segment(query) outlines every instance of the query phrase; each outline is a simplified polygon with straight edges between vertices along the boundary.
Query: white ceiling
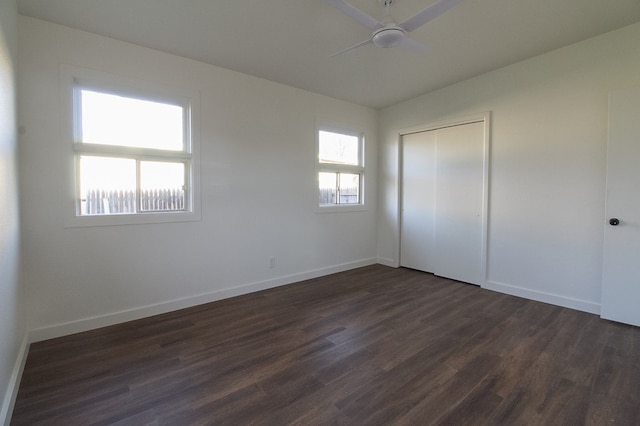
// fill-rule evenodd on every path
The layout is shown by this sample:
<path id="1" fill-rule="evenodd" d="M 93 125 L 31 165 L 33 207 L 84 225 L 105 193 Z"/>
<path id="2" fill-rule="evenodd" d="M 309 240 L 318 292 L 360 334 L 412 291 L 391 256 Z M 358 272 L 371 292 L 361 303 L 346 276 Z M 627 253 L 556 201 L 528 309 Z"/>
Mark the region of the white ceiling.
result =
<path id="1" fill-rule="evenodd" d="M 411 33 L 410 37 L 430 47 L 429 53 L 422 55 L 395 49 L 382 49 L 371 46 L 331 58 L 331 54 L 368 38 L 370 34 L 367 29 L 320 0 L 18 0 L 19 13 L 167 52 L 337 98 L 376 108 L 381 108 L 524 59 L 640 21 L 640 0 L 466 0 L 443 15 Z M 390 13 L 399 22 L 425 8 L 436 0 L 394 0 Z M 347 0 L 354 6 L 380 20 L 385 13 L 376 0 Z"/>

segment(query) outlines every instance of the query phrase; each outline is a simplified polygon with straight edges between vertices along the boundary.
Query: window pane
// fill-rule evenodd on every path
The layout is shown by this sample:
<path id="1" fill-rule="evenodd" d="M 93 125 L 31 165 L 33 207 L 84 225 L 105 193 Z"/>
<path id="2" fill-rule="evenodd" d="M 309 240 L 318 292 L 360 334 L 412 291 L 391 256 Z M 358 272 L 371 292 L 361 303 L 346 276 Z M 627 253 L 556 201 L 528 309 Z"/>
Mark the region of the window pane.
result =
<path id="1" fill-rule="evenodd" d="M 319 205 L 354 204 L 360 204 L 360 175 L 356 174 L 335 172 L 319 172 Z"/>
<path id="2" fill-rule="evenodd" d="M 81 156 L 79 163 L 80 195 L 80 215 L 88 215 L 136 213 L 136 160 L 128 159 L 90 156 Z"/>
<path id="3" fill-rule="evenodd" d="M 319 172 L 319 205 L 332 205 L 337 203 L 337 173 L 333 173 Z"/>
<path id="4" fill-rule="evenodd" d="M 360 184 L 360 174 L 339 173 L 339 204 L 359 204 Z"/>
<path id="5" fill-rule="evenodd" d="M 184 149 L 183 108 L 180 106 L 144 100 L 97 92 L 83 89 L 81 93 L 81 142 L 95 144 L 180 151 Z"/>
<path id="6" fill-rule="evenodd" d="M 359 139 L 357 136 L 347 135 L 324 131 L 319 131 L 319 161 L 322 163 L 345 164 L 350 165 L 359 165 Z"/>
<path id="7" fill-rule="evenodd" d="M 185 163 L 141 161 L 140 166 L 141 191 L 140 198 L 142 211 L 169 211 L 184 210 L 185 202 L 184 198 L 185 188 Z"/>

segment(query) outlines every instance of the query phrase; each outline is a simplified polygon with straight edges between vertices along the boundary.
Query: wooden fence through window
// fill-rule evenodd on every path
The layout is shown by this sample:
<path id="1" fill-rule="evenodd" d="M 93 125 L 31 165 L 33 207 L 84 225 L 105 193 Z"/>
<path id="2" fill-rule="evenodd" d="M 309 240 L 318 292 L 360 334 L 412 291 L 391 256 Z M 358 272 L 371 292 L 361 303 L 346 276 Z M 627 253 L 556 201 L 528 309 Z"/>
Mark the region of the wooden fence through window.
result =
<path id="1" fill-rule="evenodd" d="M 86 197 L 82 201 L 82 214 L 88 215 L 136 213 L 137 209 L 136 190 L 107 190 L 97 189 L 87 191 Z M 154 189 L 140 191 L 140 212 L 167 211 L 179 211 L 184 210 L 185 206 L 184 190 L 180 189 Z"/>
<path id="2" fill-rule="evenodd" d="M 339 203 L 335 201 L 337 200 L 338 194 L 335 188 L 320 188 L 319 201 L 320 205 L 350 204 L 359 204 L 358 187 L 349 187 L 347 188 L 342 188 L 339 192 Z"/>

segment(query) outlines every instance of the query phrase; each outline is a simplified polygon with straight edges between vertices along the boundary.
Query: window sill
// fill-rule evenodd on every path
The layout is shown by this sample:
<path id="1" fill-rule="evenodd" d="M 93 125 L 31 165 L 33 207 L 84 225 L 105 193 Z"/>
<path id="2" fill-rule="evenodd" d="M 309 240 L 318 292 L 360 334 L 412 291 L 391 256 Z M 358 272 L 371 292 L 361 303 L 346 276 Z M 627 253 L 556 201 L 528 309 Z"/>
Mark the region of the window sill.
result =
<path id="1" fill-rule="evenodd" d="M 320 206 L 316 206 L 316 213 L 337 213 L 358 212 L 366 211 L 368 210 L 366 206 L 367 205 L 359 204 L 357 205 L 342 205 Z"/>
<path id="2" fill-rule="evenodd" d="M 164 223 L 185 222 L 200 221 L 200 214 L 192 212 L 178 212 L 174 213 L 145 213 L 133 214 L 111 215 L 100 215 L 74 216 L 65 219 L 64 228 L 87 227 L 114 226 L 144 224 L 153 224 Z"/>

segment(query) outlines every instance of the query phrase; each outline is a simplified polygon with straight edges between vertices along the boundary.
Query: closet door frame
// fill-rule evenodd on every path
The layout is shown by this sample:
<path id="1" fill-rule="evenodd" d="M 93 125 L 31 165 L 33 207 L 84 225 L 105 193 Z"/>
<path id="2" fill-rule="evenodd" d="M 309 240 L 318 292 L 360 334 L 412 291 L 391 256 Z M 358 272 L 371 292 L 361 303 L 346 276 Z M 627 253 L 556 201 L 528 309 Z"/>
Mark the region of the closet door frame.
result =
<path id="1" fill-rule="evenodd" d="M 481 287 L 485 287 L 487 279 L 489 215 L 489 191 L 490 169 L 490 146 L 491 112 L 480 113 L 436 121 L 414 127 L 402 129 L 397 132 L 397 157 L 398 161 L 397 198 L 397 211 L 396 216 L 397 220 L 395 237 L 395 253 L 397 253 L 395 261 L 395 266 L 400 268 L 402 218 L 403 204 L 403 183 L 402 179 L 403 173 L 403 136 L 414 133 L 430 131 L 455 126 L 480 122 L 484 122 L 483 160 L 482 207 L 481 211 L 482 235 L 481 268 Z"/>

